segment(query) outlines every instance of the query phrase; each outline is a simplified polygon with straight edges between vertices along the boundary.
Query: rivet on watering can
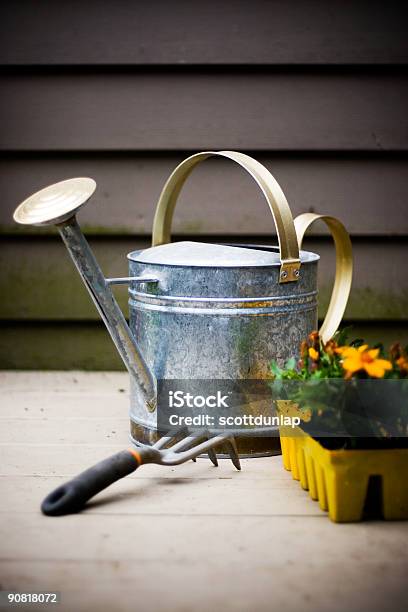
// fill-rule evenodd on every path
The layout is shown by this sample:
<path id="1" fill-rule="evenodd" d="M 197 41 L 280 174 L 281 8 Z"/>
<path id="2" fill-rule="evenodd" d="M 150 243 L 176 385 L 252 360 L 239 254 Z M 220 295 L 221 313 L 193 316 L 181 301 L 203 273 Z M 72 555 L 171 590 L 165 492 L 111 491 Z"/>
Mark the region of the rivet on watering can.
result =
<path id="1" fill-rule="evenodd" d="M 281 275 L 281 279 L 286 279 L 288 275 L 287 271 L 282 271 L 280 277 Z"/>
<path id="2" fill-rule="evenodd" d="M 294 271 L 294 275 L 297 279 L 299 277 L 300 273 L 299 269 L 295 269 Z"/>

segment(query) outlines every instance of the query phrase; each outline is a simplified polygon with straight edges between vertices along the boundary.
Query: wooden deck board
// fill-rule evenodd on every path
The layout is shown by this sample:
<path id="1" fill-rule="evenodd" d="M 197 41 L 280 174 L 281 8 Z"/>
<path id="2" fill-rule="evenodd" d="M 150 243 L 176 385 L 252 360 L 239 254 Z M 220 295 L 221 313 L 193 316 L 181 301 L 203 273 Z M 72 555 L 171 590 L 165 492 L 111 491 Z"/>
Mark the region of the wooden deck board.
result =
<path id="1" fill-rule="evenodd" d="M 210 609 L 227 611 L 272 610 L 323 612 L 403 610 L 408 562 L 408 522 L 374 522 L 335 526 L 282 468 L 280 457 L 244 460 L 242 473 L 236 472 L 229 461 L 221 461 L 218 470 L 204 459 L 175 468 L 147 466 L 99 495 L 82 515 L 48 519 L 40 514 L 39 505 L 45 494 L 65 479 L 128 443 L 127 375 L 119 373 L 4 373 L 0 373 L 1 396 L 0 419 L 0 538 L 0 581 L 3 589 L 60 590 L 63 596 L 59 610 L 94 611 L 202 611 Z"/>

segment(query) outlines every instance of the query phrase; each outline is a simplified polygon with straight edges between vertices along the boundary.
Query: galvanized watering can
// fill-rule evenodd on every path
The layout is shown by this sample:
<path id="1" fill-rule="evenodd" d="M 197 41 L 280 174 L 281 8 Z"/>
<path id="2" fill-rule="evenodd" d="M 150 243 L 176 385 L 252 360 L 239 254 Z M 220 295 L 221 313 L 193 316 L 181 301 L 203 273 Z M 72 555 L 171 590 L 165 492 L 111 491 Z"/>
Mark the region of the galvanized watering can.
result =
<path id="1" fill-rule="evenodd" d="M 320 332 L 324 340 L 328 340 L 335 332 L 342 318 L 351 286 L 352 258 L 350 239 L 343 225 L 333 217 L 308 213 L 301 215 L 294 220 L 282 189 L 267 169 L 249 156 L 236 151 L 200 152 L 183 161 L 170 176 L 161 194 L 154 219 L 152 248 L 129 253 L 129 278 L 105 279 L 74 216 L 94 192 L 96 185 L 91 178 L 75 178 L 52 185 L 26 199 L 15 211 L 14 218 L 20 224 L 45 225 L 55 224 L 131 376 L 131 432 L 134 439 L 149 444 L 155 442 L 157 429 L 156 398 L 157 379 L 247 379 L 268 378 L 270 360 L 283 361 L 298 354 L 300 342 L 317 326 L 317 267 L 319 255 L 299 250 L 307 228 L 319 218 L 326 223 L 334 238 L 336 249 L 336 274 L 330 305 Z M 211 156 L 223 157 L 234 161 L 250 174 L 261 190 L 269 206 L 276 227 L 279 246 L 240 246 L 181 241 L 171 244 L 170 227 L 177 198 L 186 179 L 197 164 Z M 237 439 L 240 452 L 262 454 L 271 449 L 271 440 L 277 433 L 271 430 L 270 437 L 264 435 L 257 440 L 257 431 L 249 441 Z M 129 326 L 113 295 L 110 285 L 129 283 Z"/>

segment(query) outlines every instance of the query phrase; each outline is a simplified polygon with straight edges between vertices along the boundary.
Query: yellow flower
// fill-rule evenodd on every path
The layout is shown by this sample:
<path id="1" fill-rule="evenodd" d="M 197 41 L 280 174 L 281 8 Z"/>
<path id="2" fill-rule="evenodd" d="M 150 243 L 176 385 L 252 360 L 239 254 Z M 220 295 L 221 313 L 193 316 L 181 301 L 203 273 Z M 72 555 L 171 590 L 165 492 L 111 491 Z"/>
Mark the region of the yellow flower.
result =
<path id="1" fill-rule="evenodd" d="M 312 347 L 308 349 L 308 353 L 312 360 L 316 361 L 319 359 L 319 355 L 318 351 L 317 351 Z"/>
<path id="2" fill-rule="evenodd" d="M 347 354 L 353 355 L 356 351 L 361 352 L 365 351 L 368 347 L 368 346 L 369 345 L 365 344 L 357 348 L 358 349 L 349 346 L 339 347 L 335 349 L 335 352 L 343 356 L 347 356 Z"/>
<path id="3" fill-rule="evenodd" d="M 379 349 L 368 349 L 368 345 L 363 345 L 357 348 L 351 347 L 341 347 L 335 350 L 342 358 L 342 365 L 346 373 L 346 378 L 350 378 L 354 373 L 363 370 L 370 376 L 376 378 L 382 378 L 387 370 L 392 370 L 392 365 L 390 361 L 384 359 L 378 358 L 379 353 Z"/>

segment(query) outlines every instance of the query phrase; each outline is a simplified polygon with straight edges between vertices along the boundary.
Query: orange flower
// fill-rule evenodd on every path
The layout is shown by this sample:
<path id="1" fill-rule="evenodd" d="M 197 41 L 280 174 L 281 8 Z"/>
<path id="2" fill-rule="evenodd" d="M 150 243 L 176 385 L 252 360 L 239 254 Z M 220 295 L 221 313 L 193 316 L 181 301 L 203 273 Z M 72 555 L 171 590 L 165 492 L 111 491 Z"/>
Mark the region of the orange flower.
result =
<path id="1" fill-rule="evenodd" d="M 330 356 L 333 356 L 337 348 L 337 344 L 334 340 L 330 340 L 325 344 L 324 348 L 325 352 Z"/>
<path id="2" fill-rule="evenodd" d="M 310 349 L 309 347 L 308 353 L 310 358 L 315 361 L 318 361 L 319 357 L 319 353 L 312 347 Z"/>
<path id="3" fill-rule="evenodd" d="M 346 378 L 350 378 L 355 373 L 363 369 L 369 376 L 376 378 L 381 378 L 384 376 L 385 372 L 392 369 L 392 365 L 390 361 L 384 359 L 378 358 L 379 353 L 379 349 L 369 349 L 367 345 L 363 345 L 357 348 L 351 347 L 340 347 L 335 351 L 342 356 L 342 366 L 346 372 Z"/>
<path id="4" fill-rule="evenodd" d="M 301 344 L 300 351 L 300 355 L 302 359 L 305 359 L 307 357 L 308 353 L 308 345 L 306 341 L 303 341 Z"/>
<path id="5" fill-rule="evenodd" d="M 394 343 L 390 348 L 390 356 L 392 360 L 396 361 L 403 355 L 403 351 L 400 343 Z"/>
<path id="6" fill-rule="evenodd" d="M 396 363 L 399 368 L 404 374 L 408 374 L 408 358 L 403 355 L 400 355 L 402 356 L 398 359 L 397 359 Z"/>
<path id="7" fill-rule="evenodd" d="M 310 345 L 316 350 L 319 348 L 320 339 L 319 337 L 319 333 L 316 331 L 314 331 L 310 333 L 308 337 Z"/>

